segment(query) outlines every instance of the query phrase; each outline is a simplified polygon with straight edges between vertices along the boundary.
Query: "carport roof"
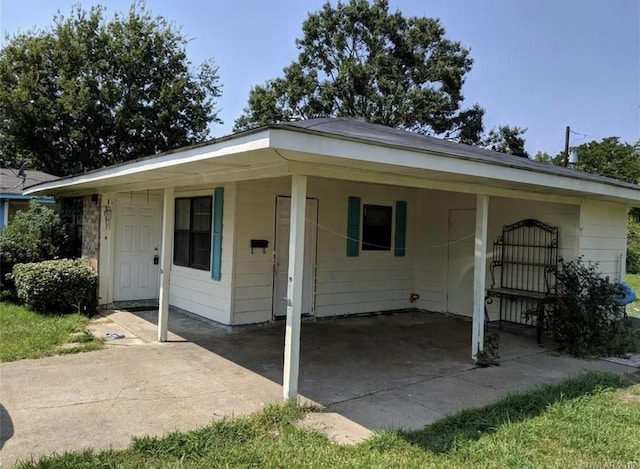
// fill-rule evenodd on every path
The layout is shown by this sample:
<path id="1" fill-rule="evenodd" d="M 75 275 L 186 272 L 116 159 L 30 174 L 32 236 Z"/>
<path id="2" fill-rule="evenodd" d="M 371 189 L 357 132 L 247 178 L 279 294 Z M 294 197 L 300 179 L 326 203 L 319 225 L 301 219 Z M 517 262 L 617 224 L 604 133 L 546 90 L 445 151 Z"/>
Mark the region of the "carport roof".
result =
<path id="1" fill-rule="evenodd" d="M 313 170 L 323 168 L 317 174 L 327 177 L 329 166 L 336 172 L 351 170 L 349 178 L 354 179 L 361 172 L 395 175 L 398 182 L 421 179 L 442 183 L 443 190 L 453 190 L 466 184 L 468 192 L 479 185 L 501 187 L 508 191 L 521 190 L 578 197 L 591 196 L 633 205 L 640 203 L 640 186 L 606 177 L 536 161 L 349 118 L 318 118 L 300 121 L 279 123 L 230 135 L 199 144 L 40 184 L 27 189 L 24 194 L 64 194 L 151 189 L 159 189 L 168 185 L 195 185 L 256 178 L 284 176 L 297 172 L 316 175 Z"/>
<path id="2" fill-rule="evenodd" d="M 482 161 L 493 164 L 557 175 L 640 190 L 640 186 L 615 179 L 571 168 L 560 167 L 552 164 L 506 154 L 491 150 L 451 141 L 432 137 L 399 129 L 347 118 L 319 118 L 278 124 L 277 127 L 303 129 L 310 132 L 342 137 L 396 147 L 419 150 L 467 159 Z"/>

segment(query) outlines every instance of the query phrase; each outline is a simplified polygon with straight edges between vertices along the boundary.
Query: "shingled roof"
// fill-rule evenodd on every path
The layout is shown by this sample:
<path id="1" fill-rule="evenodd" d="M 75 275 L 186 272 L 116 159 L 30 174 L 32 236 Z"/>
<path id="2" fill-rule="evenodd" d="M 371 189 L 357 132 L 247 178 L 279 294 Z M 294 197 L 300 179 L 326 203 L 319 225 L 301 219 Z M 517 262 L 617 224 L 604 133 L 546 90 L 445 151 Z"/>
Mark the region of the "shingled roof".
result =
<path id="1" fill-rule="evenodd" d="M 462 159 L 480 161 L 487 163 L 543 173 L 558 175 L 587 181 L 591 181 L 634 189 L 640 189 L 638 185 L 599 175 L 571 168 L 560 167 L 552 164 L 506 154 L 482 148 L 441 139 L 399 129 L 348 118 L 317 118 L 313 119 L 281 123 L 274 126 L 289 129 L 299 129 L 310 133 L 334 136 L 398 148 L 403 148 L 422 151 Z"/>
<path id="2" fill-rule="evenodd" d="M 0 195 L 4 196 L 13 195 L 21 195 L 24 189 L 34 185 L 53 180 L 59 179 L 55 176 L 45 172 L 28 170 L 25 171 L 25 177 L 19 176 L 19 169 L 0 168 Z"/>

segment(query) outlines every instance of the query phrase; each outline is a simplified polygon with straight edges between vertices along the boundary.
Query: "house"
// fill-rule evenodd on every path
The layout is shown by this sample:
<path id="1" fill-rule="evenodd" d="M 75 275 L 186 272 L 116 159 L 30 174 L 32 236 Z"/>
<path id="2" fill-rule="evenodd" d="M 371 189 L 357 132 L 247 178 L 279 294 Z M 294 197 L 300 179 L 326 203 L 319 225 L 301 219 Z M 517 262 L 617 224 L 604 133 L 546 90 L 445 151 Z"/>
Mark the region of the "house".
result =
<path id="1" fill-rule="evenodd" d="M 97 261 L 100 303 L 159 298 L 158 340 L 166 340 L 169 305 L 230 325 L 253 324 L 286 317 L 284 397 L 296 397 L 301 316 L 320 317 L 412 308 L 467 316 L 473 320 L 472 356 L 482 349 L 491 242 L 499 236 L 503 226 L 524 219 L 536 219 L 558 228 L 558 252 L 565 260 L 582 256 L 598 263 L 603 273 L 620 279 L 624 272 L 627 209 L 640 204 L 640 187 L 604 177 L 355 120 L 343 118 L 324 118 L 266 126 L 155 156 L 41 184 L 26 191 L 30 195 L 85 196 L 83 252 Z M 495 319 L 495 311 L 489 310 L 489 319 Z"/>
<path id="2" fill-rule="evenodd" d="M 55 204 L 55 200 L 50 197 L 34 197 L 22 194 L 25 188 L 40 183 L 53 180 L 57 178 L 56 176 L 40 171 L 25 170 L 24 168 L 17 169 L 5 168 L 0 168 L 0 228 L 8 224 L 18 210 L 24 210 L 28 209 L 30 200 L 34 200 L 39 203 L 48 204 Z"/>

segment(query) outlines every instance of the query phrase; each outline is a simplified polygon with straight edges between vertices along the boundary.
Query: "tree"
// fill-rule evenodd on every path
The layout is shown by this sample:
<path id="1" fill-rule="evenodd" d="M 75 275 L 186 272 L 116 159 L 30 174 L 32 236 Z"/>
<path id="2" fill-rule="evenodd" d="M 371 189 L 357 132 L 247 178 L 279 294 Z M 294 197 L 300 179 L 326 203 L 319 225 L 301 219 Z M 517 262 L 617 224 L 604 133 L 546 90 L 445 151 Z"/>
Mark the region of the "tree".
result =
<path id="1" fill-rule="evenodd" d="M 578 162 L 575 167 L 581 170 L 602 175 L 637 184 L 640 183 L 640 141 L 633 145 L 626 143 L 621 143 L 619 137 L 608 137 L 599 142 L 593 141 L 575 147 Z"/>
<path id="2" fill-rule="evenodd" d="M 464 98 L 461 91 L 466 75 L 473 63 L 468 51 L 458 43 L 445 38 L 445 30 L 438 20 L 425 17 L 403 17 L 401 12 L 389 13 L 388 0 L 350 0 L 346 4 L 339 1 L 334 7 L 327 1 L 319 12 L 311 13 L 303 24 L 303 38 L 295 41 L 300 52 L 297 60 L 284 69 L 284 75 L 252 88 L 244 113 L 235 121 L 235 131 L 276 122 L 310 118 L 320 115 L 360 117 L 371 122 L 476 144 L 483 130 L 482 119 L 484 111 L 478 104 L 463 110 L 461 104 Z"/>
<path id="3" fill-rule="evenodd" d="M 553 157 L 547 153 L 545 152 L 539 151 L 533 156 L 533 160 L 542 162 L 551 163 L 554 161 Z"/>
<path id="4" fill-rule="evenodd" d="M 482 139 L 481 146 L 496 151 L 520 157 L 528 158 L 529 156 L 524 147 L 525 143 L 525 140 L 523 136 L 527 129 L 520 128 L 516 126 L 512 127 L 506 125 L 504 126 L 500 126 L 496 129 L 492 129 L 487 136 Z"/>
<path id="5" fill-rule="evenodd" d="M 103 6 L 92 7 L 88 13 L 76 5 L 68 18 L 59 14 L 50 29 L 13 35 L 0 53 L 0 151 L 3 160 L 17 168 L 26 160 L 31 167 L 57 175 L 71 174 L 161 152 L 205 140 L 210 122 L 220 122 L 214 109 L 214 101 L 221 93 L 217 68 L 211 60 L 194 69 L 186 56 L 186 38 L 164 18 L 151 16 L 142 3 L 134 3 L 128 14 L 116 14 L 107 22 Z"/>

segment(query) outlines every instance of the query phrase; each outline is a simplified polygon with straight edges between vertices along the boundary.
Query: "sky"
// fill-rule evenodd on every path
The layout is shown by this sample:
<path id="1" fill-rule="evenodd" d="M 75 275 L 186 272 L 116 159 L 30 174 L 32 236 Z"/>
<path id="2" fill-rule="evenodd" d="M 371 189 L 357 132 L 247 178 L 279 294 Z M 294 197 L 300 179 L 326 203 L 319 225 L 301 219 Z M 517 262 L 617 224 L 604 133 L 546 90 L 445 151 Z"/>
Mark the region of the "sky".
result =
<path id="1" fill-rule="evenodd" d="M 540 150 L 554 155 L 563 150 L 566 125 L 571 127 L 570 142 L 571 146 L 616 135 L 630 144 L 640 140 L 640 0 L 389 0 L 391 11 L 399 10 L 406 16 L 428 16 L 440 19 L 449 39 L 458 41 L 469 50 L 474 63 L 463 88 L 466 108 L 478 102 L 486 111 L 484 123 L 486 132 L 497 125 L 526 127 L 526 148 L 531 155 Z M 318 11 L 325 0 L 146 0 L 147 8 L 155 15 L 162 15 L 176 25 L 189 40 L 187 51 L 190 61 L 195 65 L 212 58 L 219 67 L 223 93 L 216 106 L 224 124 L 211 126 L 211 137 L 219 137 L 231 133 L 235 119 L 241 115 L 251 87 L 281 75 L 283 68 L 297 58 L 295 39 L 301 36 L 301 26 L 308 13 Z M 98 3 L 107 7 L 107 15 L 128 11 L 131 2 L 127 0 L 0 0 L 0 27 L 4 41 L 5 35 L 50 27 L 55 13 L 69 14 L 72 4 L 79 3 L 85 8 Z"/>

